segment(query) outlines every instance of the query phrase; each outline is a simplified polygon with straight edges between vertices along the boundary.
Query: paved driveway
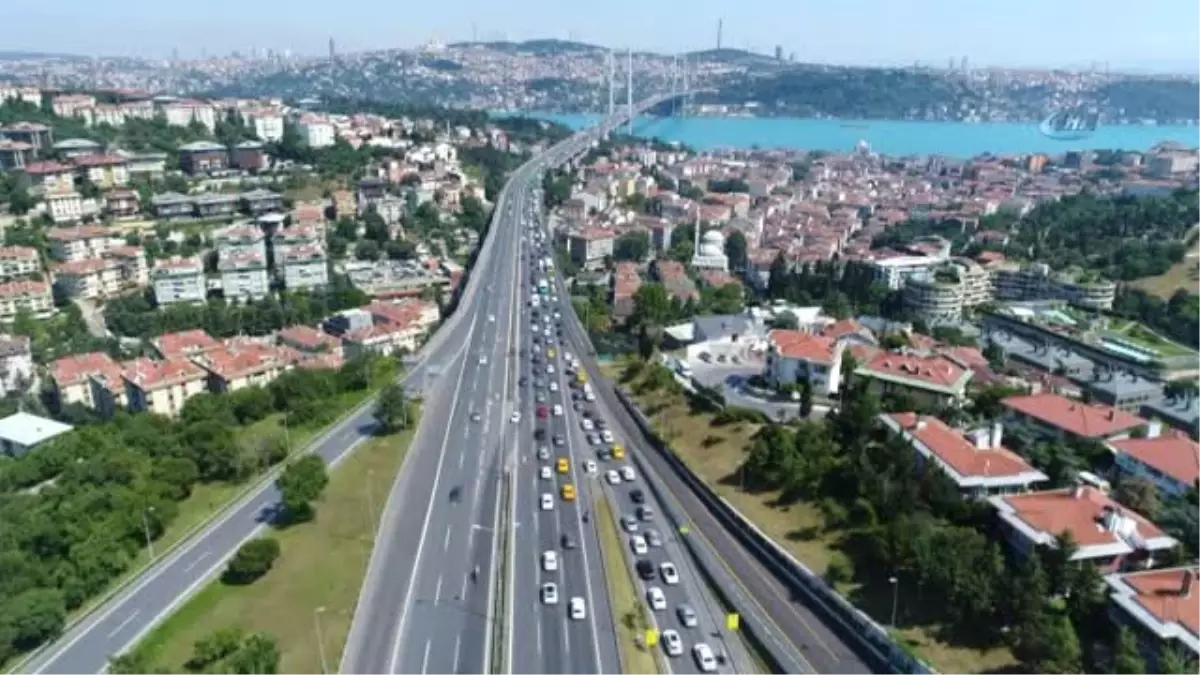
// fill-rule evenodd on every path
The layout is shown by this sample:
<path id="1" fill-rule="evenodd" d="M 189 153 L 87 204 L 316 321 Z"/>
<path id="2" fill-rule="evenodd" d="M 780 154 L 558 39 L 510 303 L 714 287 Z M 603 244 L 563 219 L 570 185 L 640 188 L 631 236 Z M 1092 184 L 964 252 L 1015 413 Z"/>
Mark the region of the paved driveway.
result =
<path id="1" fill-rule="evenodd" d="M 789 421 L 799 417 L 799 404 L 765 399 L 749 392 L 746 388 L 746 384 L 750 377 L 761 372 L 762 367 L 761 363 L 724 364 L 699 361 L 691 361 L 688 365 L 692 368 L 694 378 L 702 384 L 709 387 L 720 387 L 728 404 L 762 411 L 772 419 Z M 815 404 L 810 418 L 822 418 L 828 411 L 827 407 Z"/>

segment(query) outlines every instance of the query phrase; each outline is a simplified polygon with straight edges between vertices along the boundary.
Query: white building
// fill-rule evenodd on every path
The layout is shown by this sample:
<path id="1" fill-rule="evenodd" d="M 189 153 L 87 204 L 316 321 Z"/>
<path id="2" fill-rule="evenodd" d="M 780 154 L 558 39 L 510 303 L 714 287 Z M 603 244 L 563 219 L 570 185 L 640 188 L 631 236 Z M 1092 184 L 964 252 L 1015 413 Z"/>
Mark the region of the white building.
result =
<path id="1" fill-rule="evenodd" d="M 927 276 L 937 267 L 945 263 L 944 259 L 927 256 L 898 256 L 869 261 L 875 281 L 885 285 L 891 290 L 898 290 L 904 287 L 909 277 L 922 278 Z"/>
<path id="2" fill-rule="evenodd" d="M 770 332 L 764 375 L 773 386 L 793 385 L 806 381 L 810 384 L 814 393 L 825 396 L 837 394 L 840 388 L 841 367 L 844 343 L 836 339 L 796 330 L 775 330 Z"/>
<path id="3" fill-rule="evenodd" d="M 281 266 L 284 287 L 290 290 L 317 288 L 327 286 L 329 282 L 328 264 L 324 251 L 318 246 L 293 246 L 288 249 L 277 264 Z"/>
<path id="4" fill-rule="evenodd" d="M 203 266 L 200 260 L 175 257 L 158 261 L 151 275 L 156 302 L 161 306 L 178 302 L 204 302 L 206 298 L 206 283 Z"/>
<path id="5" fill-rule="evenodd" d="M 249 114 L 255 134 L 262 142 L 278 142 L 283 138 L 284 130 L 284 123 L 282 115 L 274 111 L 257 111 Z"/>
<path id="6" fill-rule="evenodd" d="M 0 284 L 0 321 L 11 322 L 20 310 L 25 309 L 35 318 L 47 318 L 53 315 L 55 311 L 51 287 L 49 283 L 34 281 L 15 281 L 7 283 Z"/>
<path id="7" fill-rule="evenodd" d="M 221 253 L 218 268 L 221 276 L 222 288 L 227 299 L 261 299 L 269 293 L 269 278 L 265 256 L 251 253 Z"/>
<path id="8" fill-rule="evenodd" d="M 113 248 L 122 246 L 124 242 L 116 233 L 104 227 L 94 226 L 83 226 L 70 228 L 55 228 L 48 231 L 47 237 L 50 241 L 52 254 L 56 259 L 66 262 L 79 261 L 103 257 Z"/>
<path id="9" fill-rule="evenodd" d="M 56 223 L 64 223 L 77 222 L 84 217 L 84 208 L 82 196 L 72 188 L 63 189 L 48 193 L 44 197 L 47 210 L 52 220 Z"/>
<path id="10" fill-rule="evenodd" d="M 67 262 L 58 266 L 55 271 L 55 284 L 62 292 L 65 297 L 72 299 L 101 299 L 118 294 L 123 286 L 123 277 L 121 267 L 115 260 L 100 258 Z"/>
<path id="11" fill-rule="evenodd" d="M 726 273 L 729 267 L 728 258 L 724 251 L 724 237 L 720 231 L 710 230 L 701 236 L 699 223 L 695 224 L 696 238 L 691 266 L 696 269 L 718 270 Z"/>
<path id="12" fill-rule="evenodd" d="M 216 247 L 222 258 L 227 254 L 246 254 L 266 258 L 265 234 L 257 227 L 245 225 L 235 225 L 215 233 L 214 238 Z"/>
<path id="13" fill-rule="evenodd" d="M 572 260 L 581 267 L 591 269 L 603 266 L 604 260 L 612 256 L 614 248 L 614 231 L 596 228 L 589 228 L 571 235 L 568 241 L 569 253 Z"/>
<path id="14" fill-rule="evenodd" d="M 24 336 L 0 335 L 0 391 L 6 394 L 28 390 L 37 379 L 31 352 L 31 342 L 29 337 Z"/>
<path id="15" fill-rule="evenodd" d="M 41 272 L 41 264 L 38 251 L 32 247 L 14 246 L 0 246 L 0 281 L 7 281 L 25 277 Z"/>
<path id="16" fill-rule="evenodd" d="M 20 457 L 37 446 L 72 430 L 72 426 L 60 422 L 21 411 L 0 420 L 0 452 L 11 457 Z"/>
<path id="17" fill-rule="evenodd" d="M 303 140 L 309 147 L 316 148 L 328 147 L 334 145 L 336 136 L 334 126 L 325 119 L 309 115 L 301 118 L 298 122 L 297 127 Z"/>
<path id="18" fill-rule="evenodd" d="M 188 100 L 181 100 L 164 106 L 162 110 L 167 123 L 173 126 L 188 126 L 194 121 L 204 126 L 211 132 L 215 130 L 216 120 L 216 110 L 210 105 L 204 102 Z"/>

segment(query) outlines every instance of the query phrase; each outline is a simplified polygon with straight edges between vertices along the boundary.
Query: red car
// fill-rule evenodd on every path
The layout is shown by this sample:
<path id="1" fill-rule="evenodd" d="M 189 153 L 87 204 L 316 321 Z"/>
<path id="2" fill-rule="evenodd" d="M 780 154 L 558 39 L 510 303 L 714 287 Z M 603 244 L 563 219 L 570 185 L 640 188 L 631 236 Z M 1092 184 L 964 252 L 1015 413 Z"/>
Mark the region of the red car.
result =
<path id="1" fill-rule="evenodd" d="M 545 406 L 539 406 L 536 411 L 537 417 L 541 419 L 544 419 L 548 418 L 549 414 L 548 408 Z"/>

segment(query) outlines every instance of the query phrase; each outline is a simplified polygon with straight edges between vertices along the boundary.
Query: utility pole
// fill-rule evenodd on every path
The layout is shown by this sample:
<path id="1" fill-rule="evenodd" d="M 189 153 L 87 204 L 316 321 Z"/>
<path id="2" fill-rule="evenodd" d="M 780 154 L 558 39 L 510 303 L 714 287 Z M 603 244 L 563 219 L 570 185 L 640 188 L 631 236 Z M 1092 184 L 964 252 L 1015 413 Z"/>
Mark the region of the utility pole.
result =
<path id="1" fill-rule="evenodd" d="M 632 48 L 630 46 L 627 52 L 627 102 L 628 124 L 628 134 L 632 137 L 634 128 L 633 85 Z"/>

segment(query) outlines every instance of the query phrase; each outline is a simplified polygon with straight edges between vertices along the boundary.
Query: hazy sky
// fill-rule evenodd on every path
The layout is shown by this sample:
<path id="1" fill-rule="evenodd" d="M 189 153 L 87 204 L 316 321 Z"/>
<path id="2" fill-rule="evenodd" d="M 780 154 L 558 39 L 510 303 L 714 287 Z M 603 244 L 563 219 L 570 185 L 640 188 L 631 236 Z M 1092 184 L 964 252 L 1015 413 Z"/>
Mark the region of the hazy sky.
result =
<path id="1" fill-rule="evenodd" d="M 203 0 L 194 3 L 175 0 L 2 0 L 5 30 L 0 49 L 167 57 L 175 47 L 183 57 L 265 48 L 308 54 L 325 54 L 330 36 L 341 51 L 415 46 L 431 40 L 562 38 L 665 52 L 715 47 L 718 19 L 724 19 L 723 45 L 772 53 L 776 44 L 799 60 L 854 64 L 909 64 L 915 61 L 943 65 L 949 57 L 967 56 L 971 64 L 1087 67 L 1093 61 L 1110 63 L 1112 67 L 1195 72 L 1200 56 L 1200 4 L 1195 0 L 1152 0 L 1131 4 L 1122 0 L 793 0 L 435 0 Z"/>

